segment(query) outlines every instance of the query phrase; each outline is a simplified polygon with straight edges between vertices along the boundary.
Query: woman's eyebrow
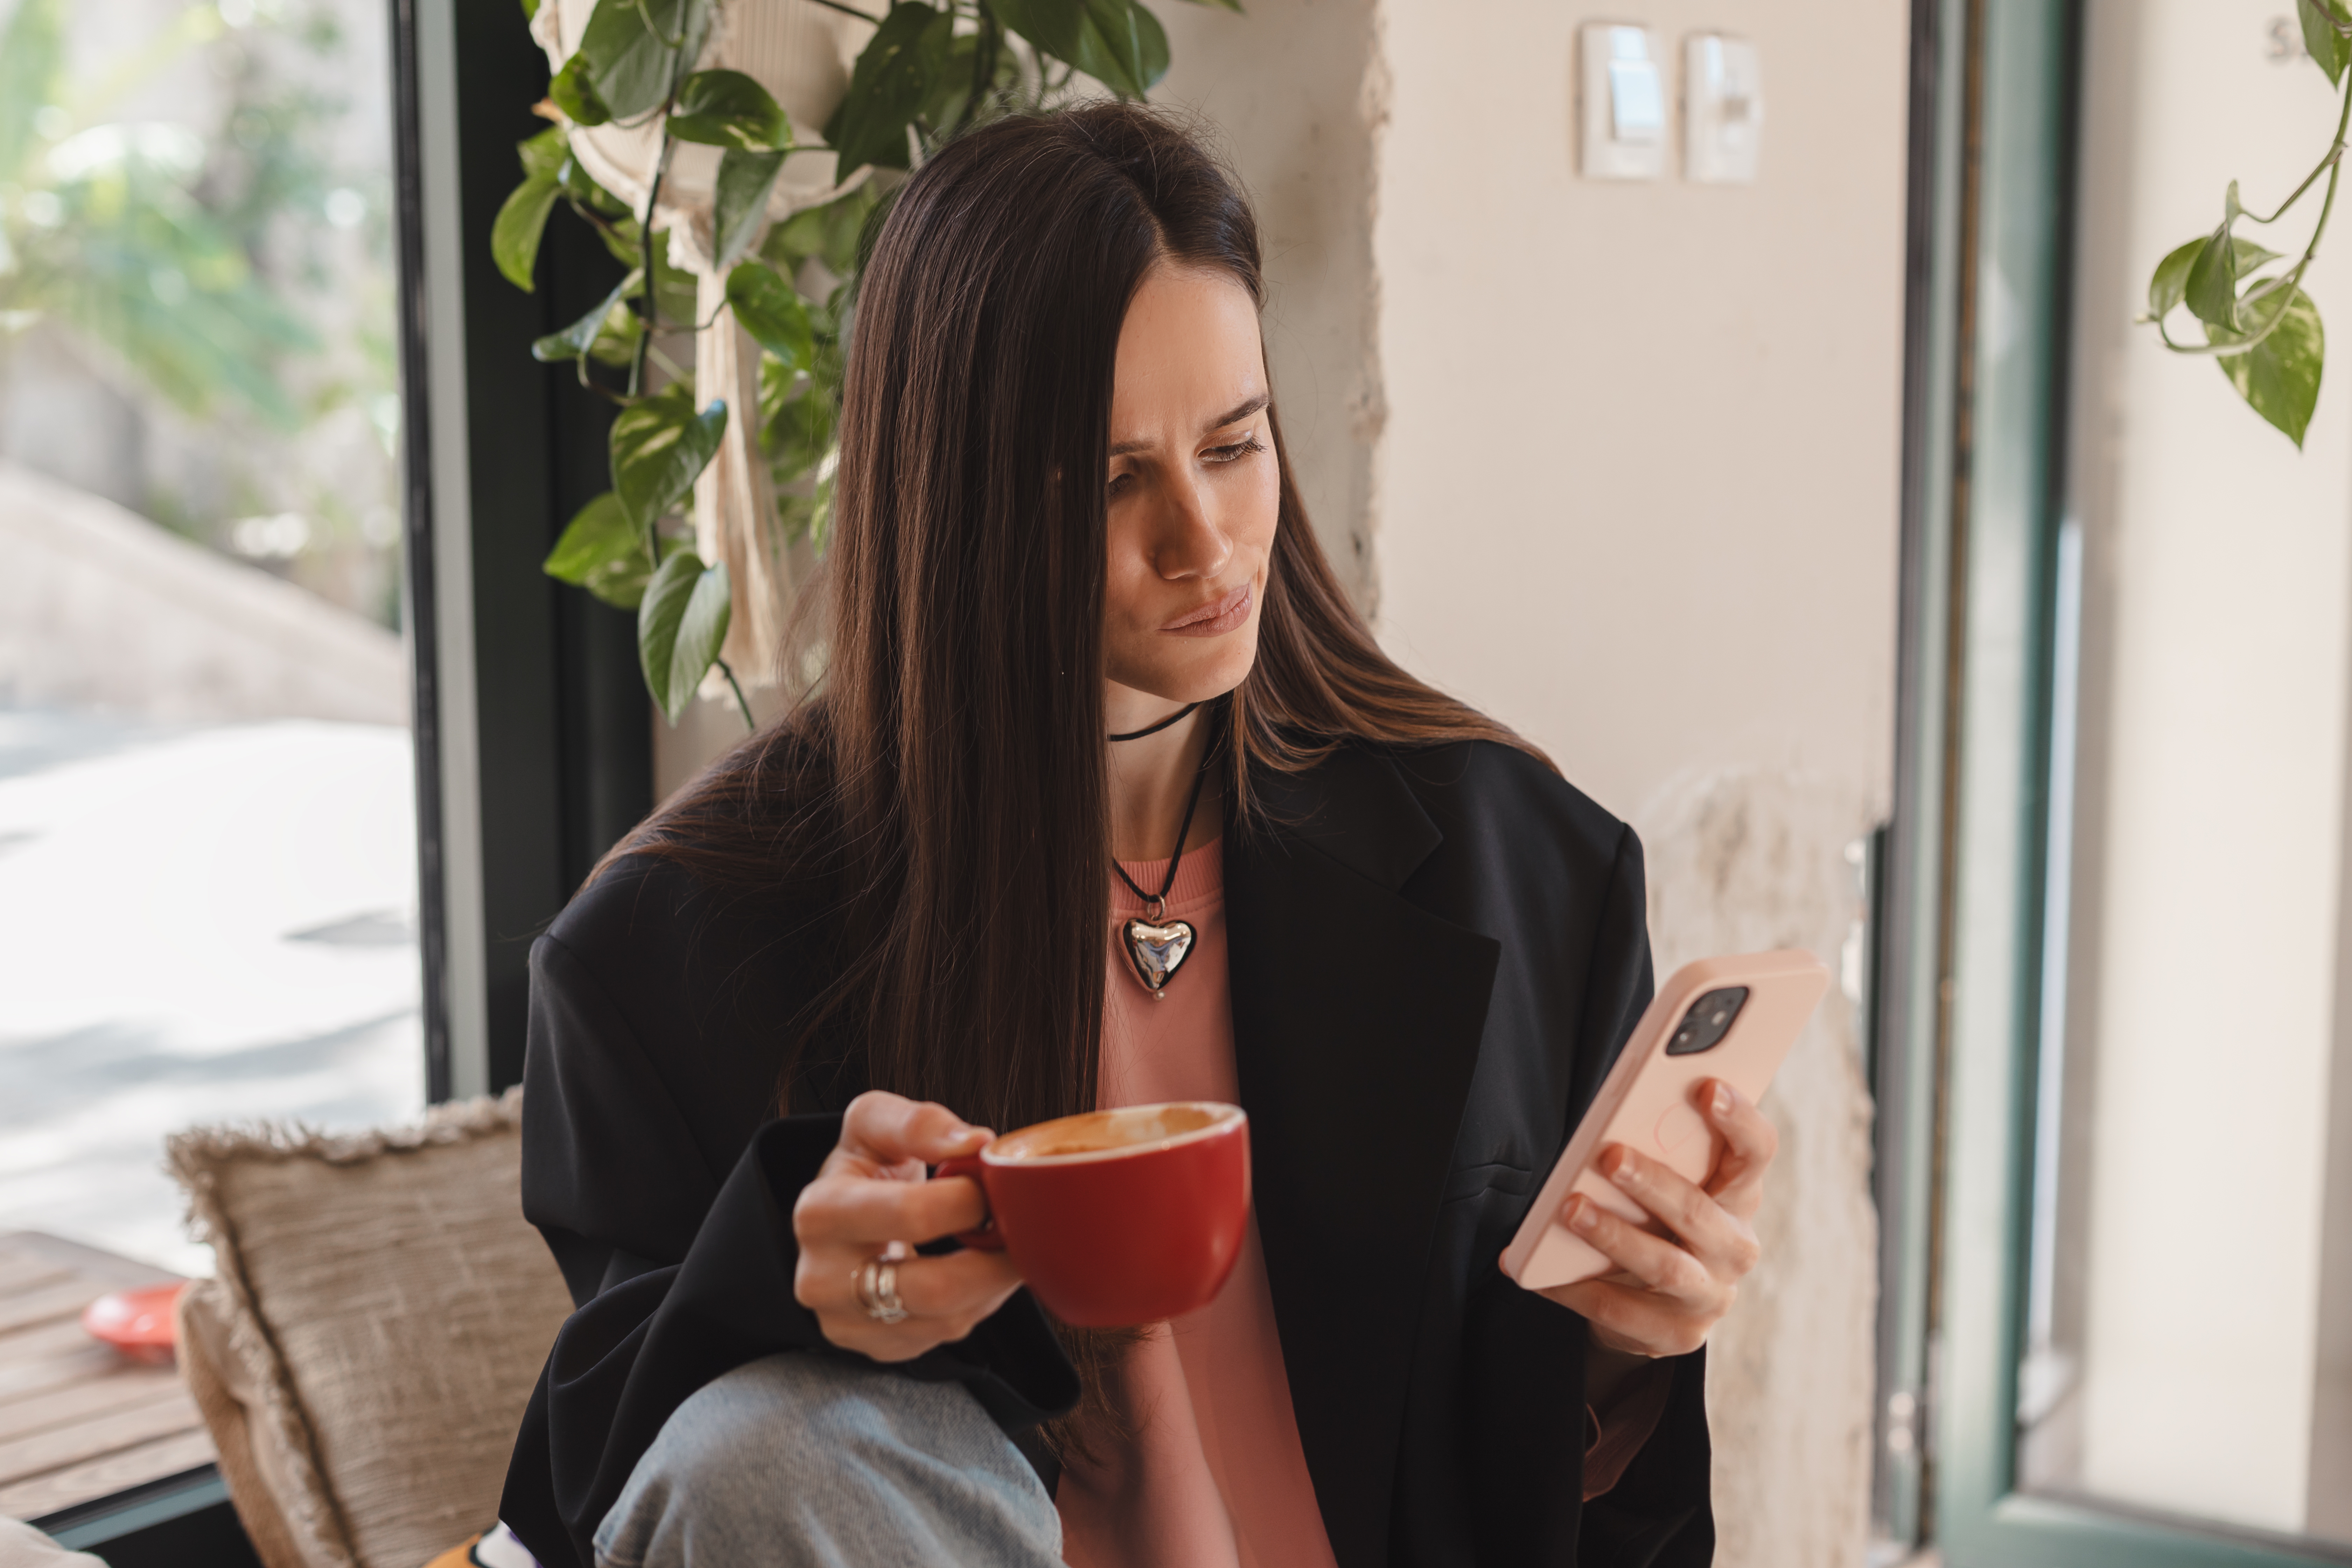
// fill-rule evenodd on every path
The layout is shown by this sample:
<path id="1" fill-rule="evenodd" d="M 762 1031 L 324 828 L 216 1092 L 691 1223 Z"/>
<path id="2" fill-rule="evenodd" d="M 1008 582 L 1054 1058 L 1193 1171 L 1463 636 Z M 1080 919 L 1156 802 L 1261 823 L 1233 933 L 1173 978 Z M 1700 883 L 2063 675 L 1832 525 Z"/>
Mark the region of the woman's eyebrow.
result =
<path id="1" fill-rule="evenodd" d="M 1211 421 L 1204 426 L 1204 430 L 1215 430 L 1242 420 L 1266 407 L 1270 402 L 1270 393 L 1260 393 Z M 1149 440 L 1138 439 L 1115 443 L 1108 448 L 1107 458 L 1113 458 L 1147 449 L 1152 445 Z"/>
<path id="2" fill-rule="evenodd" d="M 1210 423 L 1205 428 L 1213 430 L 1235 423 L 1265 408 L 1270 403 L 1270 394 L 1262 392 L 1234 407 Z"/>

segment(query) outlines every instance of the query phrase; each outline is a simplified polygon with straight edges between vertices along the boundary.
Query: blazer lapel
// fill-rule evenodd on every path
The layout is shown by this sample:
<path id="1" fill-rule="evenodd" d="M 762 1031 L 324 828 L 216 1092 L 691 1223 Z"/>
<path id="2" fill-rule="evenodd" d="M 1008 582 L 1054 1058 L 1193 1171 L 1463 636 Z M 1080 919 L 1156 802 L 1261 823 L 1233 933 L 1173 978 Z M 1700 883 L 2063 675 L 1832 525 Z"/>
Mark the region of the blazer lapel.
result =
<path id="1" fill-rule="evenodd" d="M 1342 1568 L 1385 1568 L 1391 1491 L 1412 1347 L 1437 1210 L 1478 1049 L 1500 951 L 1497 942 L 1429 914 L 1397 890 L 1444 838 L 1390 762 L 1350 746 L 1301 776 L 1267 775 L 1263 793 L 1276 824 L 1228 843 L 1225 874 L 1232 1005 L 1240 1094 L 1252 1119 L 1255 1208 L 1300 1437 L 1332 1546 Z"/>

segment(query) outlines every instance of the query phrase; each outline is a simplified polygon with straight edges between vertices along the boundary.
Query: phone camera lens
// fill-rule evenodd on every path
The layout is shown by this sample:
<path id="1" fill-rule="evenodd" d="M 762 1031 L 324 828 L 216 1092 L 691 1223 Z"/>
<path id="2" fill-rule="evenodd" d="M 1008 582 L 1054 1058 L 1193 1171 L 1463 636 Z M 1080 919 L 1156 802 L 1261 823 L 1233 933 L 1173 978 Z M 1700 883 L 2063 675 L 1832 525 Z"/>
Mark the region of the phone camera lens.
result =
<path id="1" fill-rule="evenodd" d="M 1748 998 L 1748 987 L 1733 985 L 1705 994 L 1693 1005 L 1665 1047 L 1668 1055 L 1697 1054 L 1714 1047 L 1727 1036 Z"/>

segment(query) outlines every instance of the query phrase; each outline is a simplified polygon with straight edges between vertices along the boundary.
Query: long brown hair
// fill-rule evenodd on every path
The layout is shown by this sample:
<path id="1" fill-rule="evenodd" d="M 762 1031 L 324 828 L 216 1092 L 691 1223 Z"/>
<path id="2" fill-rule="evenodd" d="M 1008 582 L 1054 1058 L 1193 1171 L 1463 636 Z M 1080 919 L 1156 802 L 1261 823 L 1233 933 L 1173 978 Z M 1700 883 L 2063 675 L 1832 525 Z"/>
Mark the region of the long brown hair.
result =
<path id="1" fill-rule="evenodd" d="M 1105 994 L 1109 878 L 1101 630 L 1106 556 L 1105 474 L 1116 348 L 1130 300 L 1155 262 L 1223 271 L 1264 303 L 1257 226 L 1238 184 L 1190 133 L 1161 111 L 1103 102 L 1052 116 L 999 119 L 937 152 L 907 184 L 875 241 L 860 285 L 845 380 L 821 686 L 781 721 L 712 765 L 612 852 L 668 856 L 739 891 L 820 879 L 835 977 L 798 1034 L 838 1033 L 871 1086 L 943 1102 L 970 1121 L 1006 1129 L 1093 1107 Z M 1275 425 L 1281 495 L 1254 668 L 1229 702 L 1228 831 L 1244 830 L 1254 769 L 1303 769 L 1350 737 L 1410 747 L 1479 737 L 1532 750 L 1508 731 L 1404 673 L 1381 652 L 1339 588 L 1306 517 Z"/>

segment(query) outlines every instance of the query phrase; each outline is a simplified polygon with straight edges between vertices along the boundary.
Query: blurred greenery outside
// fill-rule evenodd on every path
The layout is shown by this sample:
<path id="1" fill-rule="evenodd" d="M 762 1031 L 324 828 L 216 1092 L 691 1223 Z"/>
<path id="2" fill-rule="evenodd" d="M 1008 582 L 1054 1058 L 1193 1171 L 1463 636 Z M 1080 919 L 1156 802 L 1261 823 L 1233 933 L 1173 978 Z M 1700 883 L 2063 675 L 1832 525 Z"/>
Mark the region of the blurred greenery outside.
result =
<path id="1" fill-rule="evenodd" d="M 113 497 L 177 533 L 272 572 L 388 627 L 399 625 L 395 309 L 389 157 L 355 154 L 352 142 L 389 153 L 383 128 L 351 122 L 360 109 L 339 85 L 362 83 L 381 61 L 353 44 L 359 27 L 383 28 L 380 0 L 232 0 L 182 5 L 157 0 L 17 0 L 0 31 L 0 373 L 16 396 L 45 395 L 44 380 L 89 376 L 128 407 L 150 460 Z M 38 449 L 7 454 L 48 468 Z"/>

